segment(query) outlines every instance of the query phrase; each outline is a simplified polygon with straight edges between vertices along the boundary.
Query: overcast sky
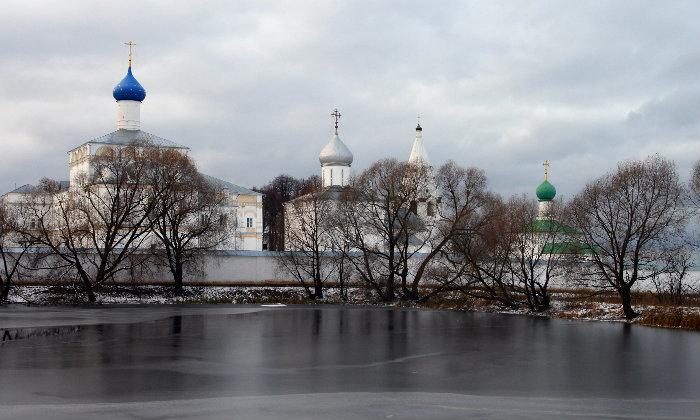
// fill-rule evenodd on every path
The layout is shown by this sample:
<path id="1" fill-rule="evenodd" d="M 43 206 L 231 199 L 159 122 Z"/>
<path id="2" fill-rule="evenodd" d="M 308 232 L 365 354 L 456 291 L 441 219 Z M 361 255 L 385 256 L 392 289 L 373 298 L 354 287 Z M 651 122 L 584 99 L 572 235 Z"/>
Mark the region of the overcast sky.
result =
<path id="1" fill-rule="evenodd" d="M 190 147 L 202 171 L 244 186 L 262 185 L 280 172 L 303 177 L 319 172 L 318 154 L 332 132 L 331 112 L 336 105 L 342 113 L 340 136 L 354 154 L 356 172 L 382 157 L 408 158 L 419 113 L 426 147 L 436 166 L 450 158 L 464 165 L 485 168 L 492 188 L 502 193 L 531 193 L 542 179 L 542 160 L 551 160 L 551 179 L 561 194 L 570 197 L 590 179 L 613 167 L 619 160 L 643 157 L 657 152 L 675 160 L 684 179 L 692 162 L 700 157 L 700 1 L 454 1 L 354 2 L 318 1 L 94 2 L 3 1 L 0 22 L 0 191 L 47 177 L 67 179 L 67 150 L 115 129 L 116 106 L 110 92 L 126 72 L 127 52 L 124 41 L 135 40 L 134 74 L 148 92 L 141 111 L 142 129 Z"/>

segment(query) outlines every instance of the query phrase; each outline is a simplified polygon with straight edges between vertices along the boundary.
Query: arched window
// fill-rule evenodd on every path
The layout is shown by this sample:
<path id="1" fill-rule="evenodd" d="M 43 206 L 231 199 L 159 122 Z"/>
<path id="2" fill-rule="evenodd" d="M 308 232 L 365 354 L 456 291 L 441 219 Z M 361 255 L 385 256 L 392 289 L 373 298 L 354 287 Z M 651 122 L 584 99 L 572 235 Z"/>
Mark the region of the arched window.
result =
<path id="1" fill-rule="evenodd" d="M 136 147 L 132 145 L 129 145 L 121 149 L 121 157 L 131 160 L 135 159 L 137 158 L 139 153 Z"/>
<path id="2" fill-rule="evenodd" d="M 100 157 L 113 157 L 114 155 L 114 151 L 111 147 L 107 146 L 102 146 L 97 149 L 97 150 L 95 154 Z"/>
<path id="3" fill-rule="evenodd" d="M 430 216 L 434 216 L 435 214 L 435 210 L 434 203 L 431 201 L 429 201 L 427 205 L 427 215 Z"/>

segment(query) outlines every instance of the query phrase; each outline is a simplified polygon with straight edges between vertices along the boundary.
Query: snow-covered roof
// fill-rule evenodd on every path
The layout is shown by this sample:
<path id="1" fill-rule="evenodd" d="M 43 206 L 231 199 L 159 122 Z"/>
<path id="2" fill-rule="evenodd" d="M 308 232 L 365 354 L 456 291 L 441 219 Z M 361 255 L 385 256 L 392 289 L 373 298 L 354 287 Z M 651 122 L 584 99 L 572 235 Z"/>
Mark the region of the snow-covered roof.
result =
<path id="1" fill-rule="evenodd" d="M 206 181 L 217 187 L 228 189 L 230 192 L 238 194 L 255 195 L 263 195 L 260 193 L 252 190 L 232 183 L 206 174 L 202 174 Z"/>
<path id="2" fill-rule="evenodd" d="M 325 187 L 321 189 L 296 197 L 285 202 L 284 204 L 300 201 L 316 199 L 323 201 L 339 201 L 344 193 L 350 190 L 351 187 L 347 186 L 343 186 L 333 185 L 334 186 Z"/>
<path id="3" fill-rule="evenodd" d="M 322 165 L 337 165 L 350 166 L 353 161 L 353 156 L 349 149 L 342 141 L 336 133 L 322 150 L 319 156 L 319 160 Z"/>
<path id="4" fill-rule="evenodd" d="M 37 186 L 30 184 L 25 184 L 19 187 L 18 187 L 13 190 L 7 193 L 27 194 L 32 193 L 37 191 Z M 61 191 L 68 189 L 70 185 L 70 181 L 59 181 L 59 186 Z"/>
<path id="5" fill-rule="evenodd" d="M 180 145 L 172 141 L 141 130 L 133 130 L 120 129 L 88 141 L 87 143 L 95 143 L 117 145 L 127 145 L 133 143 L 145 143 L 161 147 L 168 147 L 173 148 L 188 149 L 188 147 Z"/>

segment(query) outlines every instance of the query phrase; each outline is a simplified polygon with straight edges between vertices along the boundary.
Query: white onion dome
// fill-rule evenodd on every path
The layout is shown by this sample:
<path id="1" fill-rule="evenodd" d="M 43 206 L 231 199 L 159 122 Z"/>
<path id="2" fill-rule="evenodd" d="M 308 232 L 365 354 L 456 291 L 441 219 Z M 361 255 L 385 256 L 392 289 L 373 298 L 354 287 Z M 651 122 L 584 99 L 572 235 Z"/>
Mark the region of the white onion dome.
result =
<path id="1" fill-rule="evenodd" d="M 334 134 L 329 142 L 322 150 L 319 156 L 319 160 L 322 166 L 331 165 L 339 165 L 350 166 L 353 161 L 353 155 L 346 145 L 342 141 L 337 134 Z"/>

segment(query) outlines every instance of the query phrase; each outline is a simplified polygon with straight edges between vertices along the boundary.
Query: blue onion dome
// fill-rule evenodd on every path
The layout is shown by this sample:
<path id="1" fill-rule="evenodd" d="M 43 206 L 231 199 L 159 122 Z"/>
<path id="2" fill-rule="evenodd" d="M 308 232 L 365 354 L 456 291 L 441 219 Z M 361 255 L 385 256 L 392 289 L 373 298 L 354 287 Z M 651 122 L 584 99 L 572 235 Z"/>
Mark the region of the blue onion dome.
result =
<path id="1" fill-rule="evenodd" d="M 129 67 L 126 76 L 116 85 L 113 91 L 113 97 L 118 101 L 124 100 L 143 101 L 146 96 L 146 91 L 133 75 L 130 65 Z"/>
<path id="2" fill-rule="evenodd" d="M 536 189 L 536 194 L 539 201 L 549 201 L 553 200 L 556 195 L 556 189 L 548 180 L 544 180 Z"/>

